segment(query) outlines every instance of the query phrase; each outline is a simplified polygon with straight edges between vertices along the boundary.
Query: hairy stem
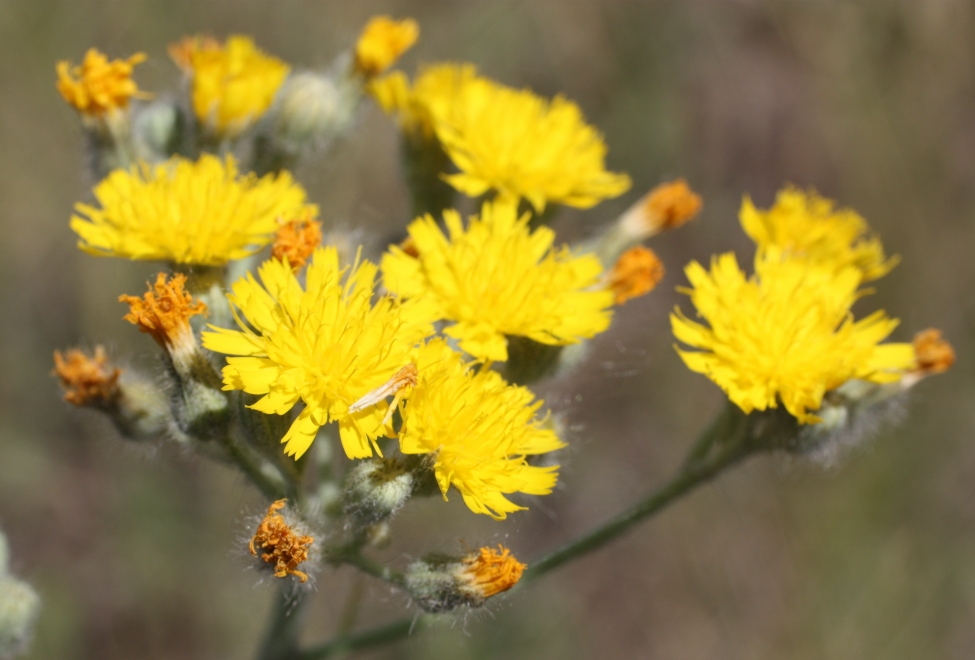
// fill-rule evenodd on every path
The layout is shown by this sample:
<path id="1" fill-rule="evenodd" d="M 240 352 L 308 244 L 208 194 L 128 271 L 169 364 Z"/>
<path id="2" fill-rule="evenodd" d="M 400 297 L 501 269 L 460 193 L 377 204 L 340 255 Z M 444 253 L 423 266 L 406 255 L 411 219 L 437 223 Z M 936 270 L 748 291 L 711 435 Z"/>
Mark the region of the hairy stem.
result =
<path id="1" fill-rule="evenodd" d="M 292 591 L 293 585 L 283 580 L 275 599 L 270 621 L 257 655 L 257 660 L 290 660 L 296 656 L 300 637 L 305 618 L 307 601 L 304 590 L 300 589 Z"/>
<path id="2" fill-rule="evenodd" d="M 291 657 L 295 660 L 319 660 L 337 656 L 354 651 L 394 642 L 422 629 L 434 618 L 429 615 L 421 615 L 414 617 L 406 617 L 384 625 L 353 634 L 344 635 L 324 644 L 296 653 Z"/>

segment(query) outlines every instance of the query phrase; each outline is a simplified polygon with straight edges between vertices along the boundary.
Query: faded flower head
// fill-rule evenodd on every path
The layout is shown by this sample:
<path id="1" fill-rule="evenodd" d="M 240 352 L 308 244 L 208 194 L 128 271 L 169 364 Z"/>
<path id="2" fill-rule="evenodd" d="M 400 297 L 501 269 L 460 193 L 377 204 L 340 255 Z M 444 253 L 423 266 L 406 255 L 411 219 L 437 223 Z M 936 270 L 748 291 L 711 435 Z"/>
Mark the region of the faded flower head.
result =
<path id="1" fill-rule="evenodd" d="M 107 409 L 115 405 L 120 395 L 118 380 L 122 370 L 111 365 L 103 347 L 96 346 L 94 353 L 90 356 L 78 349 L 69 349 L 64 355 L 59 351 L 54 352 L 55 374 L 58 378 L 64 391 L 64 399 L 75 406 L 89 406 Z"/>
<path id="2" fill-rule="evenodd" d="M 863 294 L 859 289 L 862 271 L 851 265 L 840 268 L 821 268 L 804 260 L 784 257 L 771 248 L 757 258 L 755 274 L 749 279 L 740 269 L 732 252 L 714 258 L 709 272 L 694 261 L 685 270 L 692 287 L 686 290 L 705 325 L 692 321 L 678 309 L 670 318 L 676 339 L 699 351 L 677 350 L 689 369 L 707 375 L 745 412 L 777 407 L 780 401 L 800 423 L 820 422 L 814 411 L 820 408 L 824 394 L 855 378 L 874 383 L 894 382 L 914 364 L 914 348 L 907 343 L 881 343 L 898 325 L 880 310 L 856 322 L 849 308 Z"/>
<path id="3" fill-rule="evenodd" d="M 395 20 L 387 15 L 372 17 L 363 30 L 356 44 L 354 65 L 357 72 L 368 78 L 383 72 L 395 63 L 403 53 L 415 43 L 419 35 L 419 25 L 412 19 Z"/>
<path id="4" fill-rule="evenodd" d="M 165 260 L 181 264 L 218 265 L 252 254 L 273 240 L 280 217 L 299 217 L 315 208 L 307 205 L 303 188 L 286 172 L 259 178 L 252 173 L 241 176 L 232 155 L 224 159 L 205 154 L 196 162 L 177 158 L 155 166 L 142 164 L 129 170 L 115 170 L 93 189 L 99 207 L 78 203 L 70 224 L 80 238 L 78 247 L 95 256 L 113 256 L 138 260 Z"/>
<path id="5" fill-rule="evenodd" d="M 123 318 L 136 326 L 140 331 L 151 335 L 156 342 L 169 353 L 175 362 L 186 363 L 198 350 L 196 340 L 188 320 L 193 316 L 206 313 L 207 307 L 203 302 L 197 301 L 185 290 L 186 276 L 182 274 L 177 274 L 168 279 L 165 273 L 159 273 L 155 283 L 143 297 L 120 295 L 119 301 L 129 304 L 131 311 Z"/>
<path id="6" fill-rule="evenodd" d="M 291 69 L 286 63 L 261 51 L 248 36 L 230 36 L 223 45 L 214 39 L 200 36 L 189 37 L 170 47 L 170 56 L 191 78 L 192 89 L 191 96 L 193 110 L 201 124 L 215 135 L 232 138 L 245 130 L 264 115 L 274 101 L 275 95 Z"/>
<path id="7" fill-rule="evenodd" d="M 147 96 L 139 90 L 132 77 L 134 66 L 146 60 L 145 53 L 137 53 L 126 59 L 110 60 L 102 53 L 93 48 L 88 50 L 81 65 L 73 67 L 66 61 L 62 61 L 57 64 L 57 89 L 65 100 L 85 117 L 100 117 L 113 112 L 126 109 L 132 98 L 143 98 Z"/>
<path id="8" fill-rule="evenodd" d="M 472 217 L 465 230 L 459 213 L 450 209 L 443 214 L 449 235 L 445 235 L 431 216 L 420 217 L 407 227 L 417 256 L 393 245 L 382 261 L 383 283 L 390 292 L 403 298 L 424 301 L 431 315 L 429 321 L 446 320 L 456 322 L 443 332 L 457 339 L 462 350 L 482 360 L 507 360 L 507 335 L 523 336 L 547 345 L 569 345 L 603 332 L 610 324 L 613 293 L 590 289 L 601 277 L 602 265 L 594 255 L 575 256 L 566 248 L 553 248 L 555 233 L 546 226 L 530 231 L 528 214 L 519 218 L 512 203 L 484 203 L 480 217 Z"/>
<path id="9" fill-rule="evenodd" d="M 508 590 L 518 583 L 526 567 L 513 556 L 508 549 L 500 545 L 496 549 L 484 547 L 463 557 L 430 556 L 412 563 L 406 571 L 405 585 L 414 601 L 426 611 L 434 613 L 448 612 L 463 607 L 474 608 L 482 606 L 488 598 Z"/>
<path id="10" fill-rule="evenodd" d="M 897 257 L 886 258 L 880 239 L 872 234 L 866 221 L 852 209 L 836 207 L 835 202 L 820 196 L 813 191 L 806 192 L 793 187 L 786 187 L 778 192 L 774 206 L 767 210 L 758 210 L 747 196 L 743 200 L 739 215 L 743 229 L 757 244 L 760 252 L 771 247 L 776 248 L 782 255 L 800 257 L 808 261 L 838 267 L 853 266 L 861 271 L 863 281 L 875 280 L 889 272 L 899 262 Z"/>
<path id="11" fill-rule="evenodd" d="M 284 578 L 293 574 L 302 584 L 308 580 L 308 574 L 297 567 L 309 560 L 309 549 L 315 541 L 313 536 L 303 533 L 294 525 L 289 523 L 280 512 L 286 505 L 286 500 L 282 499 L 271 504 L 256 530 L 248 545 L 251 554 L 258 557 L 272 569 L 275 577 Z"/>
<path id="12" fill-rule="evenodd" d="M 463 585 L 462 590 L 468 592 L 474 601 L 481 601 L 508 590 L 517 584 L 527 566 L 516 559 L 507 548 L 499 545 L 497 549 L 483 547 L 476 553 L 472 553 L 463 559 L 463 569 L 458 573 Z"/>
<path id="13" fill-rule="evenodd" d="M 403 421 L 399 436 L 400 448 L 404 454 L 429 454 L 437 482 L 445 499 L 451 486 L 458 489 L 470 510 L 501 520 L 509 513 L 525 509 L 507 499 L 505 495 L 518 492 L 533 495 L 549 494 L 557 481 L 557 466 L 540 467 L 529 464 L 526 457 L 548 453 L 564 446 L 554 431 L 535 415 L 544 402 L 534 400 L 534 395 L 528 389 L 507 384 L 496 371 L 486 370 L 474 371 L 440 338 L 429 341 L 417 354 L 418 382 L 402 411 Z"/>
<path id="14" fill-rule="evenodd" d="M 653 290 L 666 273 L 663 263 L 653 251 L 642 246 L 636 246 L 629 249 L 620 256 L 607 278 L 606 288 L 614 293 L 616 305 L 621 305 L 629 300 L 646 294 Z"/>
<path id="15" fill-rule="evenodd" d="M 678 228 L 696 216 L 703 206 L 702 198 L 692 190 L 683 178 L 658 185 L 639 200 L 620 218 L 620 224 L 624 233 L 631 237 L 632 241 L 641 241 L 665 231 Z"/>
<path id="16" fill-rule="evenodd" d="M 273 259 L 287 261 L 295 271 L 302 268 L 322 241 L 321 222 L 313 219 L 311 213 L 306 213 L 305 217 L 281 224 L 274 238 L 271 255 Z"/>
<path id="17" fill-rule="evenodd" d="M 267 260 L 258 270 L 261 284 L 250 274 L 234 283 L 229 300 L 237 310 L 239 330 L 216 328 L 202 335 L 205 348 L 230 355 L 223 370 L 224 390 L 239 390 L 263 396 L 249 407 L 267 414 L 284 414 L 301 400 L 306 405 L 282 440 L 287 454 L 299 457 L 310 447 L 320 426 L 337 419 L 343 446 L 349 458 L 367 458 L 379 449 L 375 439 L 390 432 L 387 415 L 388 403 L 377 395 L 395 396 L 410 385 L 399 376 L 413 361 L 414 347 L 433 331 L 426 314 L 415 303 L 403 304 L 385 295 L 373 302 L 376 266 L 366 260 L 341 270 L 335 247 L 317 248 L 305 273 L 306 289 L 302 287 L 288 262 Z"/>
<path id="18" fill-rule="evenodd" d="M 916 334 L 913 339 L 913 346 L 916 358 L 916 370 L 925 375 L 929 375 L 946 372 L 954 364 L 956 357 L 954 349 L 948 341 L 944 339 L 940 330 L 930 328 Z"/>

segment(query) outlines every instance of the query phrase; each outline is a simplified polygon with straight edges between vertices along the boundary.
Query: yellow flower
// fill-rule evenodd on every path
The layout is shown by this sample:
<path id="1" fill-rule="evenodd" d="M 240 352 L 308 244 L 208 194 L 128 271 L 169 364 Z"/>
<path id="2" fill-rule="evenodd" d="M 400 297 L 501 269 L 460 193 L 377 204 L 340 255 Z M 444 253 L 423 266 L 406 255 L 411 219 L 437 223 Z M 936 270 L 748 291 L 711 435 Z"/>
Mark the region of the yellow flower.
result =
<path id="1" fill-rule="evenodd" d="M 287 77 L 290 67 L 284 62 L 261 51 L 248 36 L 230 36 L 223 45 L 211 38 L 189 37 L 170 47 L 170 55 L 192 78 L 191 100 L 193 109 L 199 121 L 211 132 L 219 136 L 232 138 L 248 128 L 264 114 L 271 105 L 278 90 Z"/>
<path id="2" fill-rule="evenodd" d="M 343 446 L 349 458 L 366 458 L 379 449 L 375 438 L 389 433 L 386 400 L 377 400 L 376 392 L 400 395 L 400 388 L 385 388 L 389 382 L 399 383 L 404 369 L 413 363 L 414 347 L 433 331 L 431 325 L 418 315 L 415 304 L 402 305 L 385 295 L 372 303 L 376 266 L 365 260 L 342 273 L 335 248 L 317 248 L 306 271 L 304 291 L 287 261 L 269 260 L 258 269 L 262 285 L 250 274 L 235 283 L 228 298 L 237 309 L 240 331 L 220 328 L 202 334 L 205 348 L 230 355 L 223 370 L 225 390 L 240 390 L 263 397 L 249 407 L 267 414 L 286 414 L 300 399 L 306 405 L 282 440 L 287 454 L 300 457 L 310 446 L 320 426 L 337 419 Z"/>
<path id="3" fill-rule="evenodd" d="M 454 485 L 472 511 L 503 520 L 509 512 L 525 509 L 509 501 L 504 495 L 516 492 L 537 495 L 549 494 L 557 481 L 557 466 L 542 467 L 529 465 L 526 456 L 543 454 L 564 447 L 557 434 L 534 416 L 541 404 L 528 389 L 507 384 L 498 373 L 490 370 L 471 371 L 459 356 L 440 338 L 429 341 L 417 354 L 418 382 L 408 402 L 403 408 L 403 423 L 399 437 L 401 451 L 406 454 L 431 454 L 436 479 L 445 498 L 449 487 Z"/>
<path id="4" fill-rule="evenodd" d="M 415 43 L 419 35 L 419 26 L 413 19 L 395 20 L 386 15 L 373 17 L 364 28 L 355 46 L 355 69 L 364 76 L 371 77 L 383 72 L 396 62 L 399 57 Z"/>
<path id="5" fill-rule="evenodd" d="M 462 84 L 444 111 L 434 113 L 437 137 L 461 173 L 445 176 L 445 180 L 467 196 L 477 197 L 493 189 L 501 200 L 514 201 L 525 199 L 540 213 L 550 202 L 581 208 L 588 208 L 607 198 L 616 197 L 629 189 L 631 181 L 627 175 L 607 172 L 604 162 L 606 147 L 599 132 L 585 121 L 578 105 L 560 96 L 548 101 L 527 90 L 516 90 L 481 77 L 475 77 Z"/>
<path id="6" fill-rule="evenodd" d="M 109 61 L 104 54 L 95 49 L 88 49 L 81 66 L 72 67 L 68 61 L 59 62 L 56 67 L 58 76 L 57 88 L 65 100 L 84 116 L 91 117 L 100 117 L 106 114 L 126 109 L 131 98 L 144 98 L 148 95 L 141 93 L 131 76 L 135 65 L 144 61 L 147 56 L 143 53 L 136 53 L 127 59 Z"/>
<path id="7" fill-rule="evenodd" d="M 431 321 L 445 319 L 457 322 L 444 332 L 458 340 L 461 349 L 482 360 L 507 360 L 507 335 L 524 336 L 547 345 L 567 345 L 600 333 L 609 326 L 614 295 L 610 291 L 586 290 L 599 282 L 602 268 L 598 259 L 593 255 L 573 256 L 566 247 L 553 249 L 554 232 L 545 226 L 530 233 L 527 214 L 519 218 L 512 204 L 484 203 L 480 218 L 472 217 L 465 231 L 459 213 L 450 209 L 443 214 L 450 237 L 446 237 L 430 215 L 417 219 L 407 227 L 417 258 L 400 247 L 392 246 L 381 262 L 385 288 L 397 296 L 425 301 L 429 306 Z"/>
<path id="8" fill-rule="evenodd" d="M 772 245 L 786 255 L 794 255 L 813 261 L 843 267 L 851 264 L 862 272 L 863 281 L 875 280 L 883 276 L 895 266 L 898 258 L 886 258 L 880 239 L 870 234 L 869 226 L 861 216 L 851 209 L 837 209 L 833 201 L 821 197 L 813 191 L 805 192 L 793 187 L 787 187 L 778 192 L 774 206 L 766 211 L 757 210 L 748 196 L 744 198 L 739 215 L 743 230 L 757 243 L 760 252 Z"/>
<path id="9" fill-rule="evenodd" d="M 856 322 L 849 309 L 860 295 L 861 272 L 853 266 L 822 268 L 801 259 L 785 257 L 772 247 L 756 260 L 756 274 L 746 279 L 732 252 L 713 258 L 710 273 L 694 261 L 685 270 L 692 287 L 686 291 L 708 326 L 693 322 L 678 310 L 670 317 L 675 338 L 699 351 L 677 350 L 689 369 L 707 375 L 745 412 L 777 407 L 779 400 L 802 424 L 821 421 L 813 412 L 820 408 L 824 394 L 853 378 L 879 383 L 895 381 L 916 362 L 912 345 L 905 343 L 880 344 L 898 324 L 880 310 Z"/>
<path id="10" fill-rule="evenodd" d="M 258 179 L 253 173 L 240 178 L 234 159 L 229 155 L 225 161 L 211 155 L 203 155 L 197 163 L 177 158 L 153 167 L 143 164 L 128 170 L 115 170 L 93 189 L 100 208 L 78 203 L 70 226 L 80 237 L 79 248 L 96 256 L 113 256 L 141 260 L 167 260 L 178 263 L 204 265 L 219 265 L 251 254 L 272 241 L 279 226 L 277 218 L 299 217 L 307 211 L 304 191 L 287 172 Z"/>
<path id="11" fill-rule="evenodd" d="M 408 135 L 431 139 L 435 137 L 435 116 L 444 114 L 453 102 L 462 86 L 477 77 L 475 66 L 468 64 L 442 64 L 423 68 L 411 86 L 404 73 L 397 71 L 369 83 L 368 91 L 385 112 L 398 117 L 403 131 Z"/>

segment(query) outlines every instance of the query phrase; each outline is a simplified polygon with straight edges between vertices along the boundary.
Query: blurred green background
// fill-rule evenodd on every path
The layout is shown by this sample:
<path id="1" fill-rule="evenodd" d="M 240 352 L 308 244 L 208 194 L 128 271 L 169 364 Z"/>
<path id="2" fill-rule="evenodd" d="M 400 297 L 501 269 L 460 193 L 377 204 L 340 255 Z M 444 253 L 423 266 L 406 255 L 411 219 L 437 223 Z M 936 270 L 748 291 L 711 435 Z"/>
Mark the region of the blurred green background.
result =
<path id="1" fill-rule="evenodd" d="M 678 302 L 683 263 L 729 249 L 751 256 L 735 215 L 743 193 L 765 206 L 784 182 L 814 187 L 861 212 L 903 260 L 863 308 L 883 307 L 903 321 L 898 340 L 930 325 L 942 328 L 960 354 L 955 369 L 914 389 L 906 421 L 828 468 L 798 458 L 762 457 L 729 474 L 611 545 L 478 612 L 362 657 L 381 658 L 970 658 L 975 652 L 975 452 L 972 398 L 975 170 L 975 3 L 961 0 L 668 0 L 534 0 L 374 2 L 2 0 L 0 9 L 0 523 L 10 538 L 15 572 L 33 582 L 45 606 L 31 659 L 246 658 L 252 653 L 273 593 L 246 562 L 242 541 L 262 503 L 240 476 L 172 447 L 139 447 L 119 440 L 106 420 L 63 404 L 50 373 L 53 349 L 104 342 L 128 364 L 159 370 L 154 344 L 123 321 L 119 293 L 141 293 L 154 265 L 88 257 L 76 249 L 67 222 L 73 204 L 90 194 L 77 118 L 54 90 L 54 64 L 95 46 L 118 58 L 142 50 L 151 56 L 135 76 L 145 90 L 173 90 L 178 74 L 165 55 L 166 43 L 197 31 L 250 34 L 267 50 L 299 66 L 320 67 L 351 43 L 370 14 L 414 15 L 421 23 L 421 40 L 401 66 L 450 59 L 469 60 L 502 82 L 575 99 L 607 137 L 610 167 L 633 175 L 632 193 L 584 212 L 562 212 L 555 224 L 566 241 L 592 233 L 663 178 L 685 176 L 705 198 L 704 214 L 692 224 L 652 243 L 670 270 L 660 289 L 625 306 L 573 379 L 540 388 L 570 427 L 559 490 L 502 523 L 469 514 L 458 497 L 415 503 L 394 522 L 395 542 L 382 556 L 401 567 L 417 554 L 504 542 L 521 558 L 533 558 L 606 518 L 667 477 L 695 434 L 721 405 L 722 395 L 709 381 L 684 369 L 672 348 L 667 313 Z M 329 224 L 389 236 L 409 220 L 392 123 L 369 105 L 352 136 L 299 173 Z M 345 597 L 359 578 L 349 569 L 321 571 L 307 640 L 323 640 L 334 633 Z M 408 605 L 405 597 L 368 578 L 360 627 L 400 617 Z"/>

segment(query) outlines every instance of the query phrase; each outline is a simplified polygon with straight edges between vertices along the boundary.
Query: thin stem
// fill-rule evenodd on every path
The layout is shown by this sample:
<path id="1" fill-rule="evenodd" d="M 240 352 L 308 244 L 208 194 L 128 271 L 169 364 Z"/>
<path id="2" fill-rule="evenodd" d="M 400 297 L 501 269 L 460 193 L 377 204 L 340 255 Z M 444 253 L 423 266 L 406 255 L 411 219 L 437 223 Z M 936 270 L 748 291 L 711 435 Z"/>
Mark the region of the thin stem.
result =
<path id="1" fill-rule="evenodd" d="M 387 624 L 353 634 L 341 636 L 327 643 L 297 653 L 292 656 L 293 660 L 320 660 L 363 649 L 372 647 L 402 639 L 426 626 L 433 618 L 427 615 L 403 618 Z"/>
<path id="2" fill-rule="evenodd" d="M 362 554 L 357 546 L 337 548 L 327 553 L 329 561 L 336 564 L 346 564 L 354 566 L 363 572 L 372 576 L 390 583 L 398 587 L 403 588 L 405 579 L 403 573 L 382 564 Z"/>
<path id="3" fill-rule="evenodd" d="M 231 458 L 259 490 L 268 498 L 274 500 L 280 499 L 293 494 L 287 482 L 276 467 L 265 461 L 254 450 L 227 434 L 221 439 L 221 443 Z"/>
<path id="4" fill-rule="evenodd" d="M 282 583 L 274 602 L 270 620 L 257 656 L 257 660 L 290 660 L 295 657 L 305 617 L 307 601 L 304 590 L 300 589 L 292 591 L 294 585 Z"/>
<path id="5" fill-rule="evenodd" d="M 355 575 L 339 619 L 337 630 L 339 634 L 346 634 L 352 630 L 358 617 L 364 591 L 364 575 L 360 573 Z"/>

